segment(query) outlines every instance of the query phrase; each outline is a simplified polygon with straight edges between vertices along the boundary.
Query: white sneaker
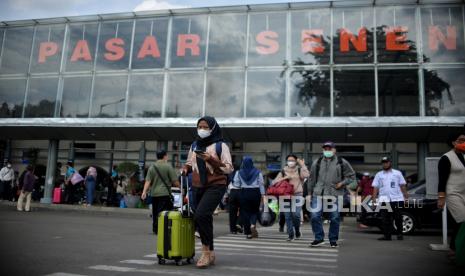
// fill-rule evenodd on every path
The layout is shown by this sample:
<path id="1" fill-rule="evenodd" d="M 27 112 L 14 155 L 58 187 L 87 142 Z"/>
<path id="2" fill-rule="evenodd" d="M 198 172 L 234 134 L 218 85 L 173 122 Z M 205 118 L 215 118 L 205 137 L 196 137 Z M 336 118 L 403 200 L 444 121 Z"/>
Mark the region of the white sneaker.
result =
<path id="1" fill-rule="evenodd" d="M 195 235 L 194 233 L 195 237 L 200 238 L 200 235 L 198 231 L 195 231 Z"/>

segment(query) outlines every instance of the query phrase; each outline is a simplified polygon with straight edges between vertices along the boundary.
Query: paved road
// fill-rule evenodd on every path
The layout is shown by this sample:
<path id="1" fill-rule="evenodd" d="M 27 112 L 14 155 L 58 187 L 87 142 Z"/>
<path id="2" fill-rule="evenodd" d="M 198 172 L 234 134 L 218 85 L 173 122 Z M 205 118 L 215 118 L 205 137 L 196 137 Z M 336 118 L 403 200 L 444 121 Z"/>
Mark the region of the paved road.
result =
<path id="1" fill-rule="evenodd" d="M 216 249 L 218 265 L 206 270 L 200 270 L 191 265 L 177 267 L 172 262 L 160 267 L 156 262 L 156 237 L 150 233 L 150 220 L 144 211 L 130 213 L 108 212 L 80 212 L 68 210 L 53 210 L 41 209 L 31 213 L 17 212 L 12 206 L 0 205 L 0 233 L 1 245 L 0 258 L 1 262 L 0 275 L 126 275 L 245 275 L 379 275 L 460 275 L 459 270 L 447 262 L 442 252 L 433 252 L 428 249 L 429 242 L 437 243 L 441 240 L 437 232 L 427 232 L 407 237 L 405 241 L 379 242 L 375 240 L 380 233 L 372 230 L 360 232 L 352 218 L 346 219 L 341 230 L 340 248 L 334 250 L 328 246 L 314 249 L 307 247 L 312 238 L 310 227 L 306 225 L 303 232 L 303 239 L 289 243 L 285 241 L 285 235 L 278 232 L 276 227 L 259 229 L 260 235 L 259 239 L 247 240 L 242 236 L 229 234 L 226 224 L 227 218 L 226 214 L 221 214 L 215 218 Z M 196 248 L 200 250 L 200 244 L 197 240 Z"/>

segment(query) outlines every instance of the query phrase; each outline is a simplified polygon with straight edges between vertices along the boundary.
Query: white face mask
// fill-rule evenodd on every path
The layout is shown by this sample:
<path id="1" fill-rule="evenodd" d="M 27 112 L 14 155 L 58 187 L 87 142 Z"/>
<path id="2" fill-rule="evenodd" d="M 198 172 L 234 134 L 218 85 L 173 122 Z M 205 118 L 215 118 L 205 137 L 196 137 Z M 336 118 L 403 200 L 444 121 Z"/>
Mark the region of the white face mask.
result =
<path id="1" fill-rule="evenodd" d="M 287 161 L 287 165 L 292 168 L 296 166 L 296 161 Z"/>
<path id="2" fill-rule="evenodd" d="M 10 163 L 9 165 L 8 163 L 7 168 L 11 168 L 12 167 Z"/>
<path id="3" fill-rule="evenodd" d="M 198 128 L 198 133 L 199 137 L 203 139 L 211 135 L 211 130 L 199 129 Z"/>

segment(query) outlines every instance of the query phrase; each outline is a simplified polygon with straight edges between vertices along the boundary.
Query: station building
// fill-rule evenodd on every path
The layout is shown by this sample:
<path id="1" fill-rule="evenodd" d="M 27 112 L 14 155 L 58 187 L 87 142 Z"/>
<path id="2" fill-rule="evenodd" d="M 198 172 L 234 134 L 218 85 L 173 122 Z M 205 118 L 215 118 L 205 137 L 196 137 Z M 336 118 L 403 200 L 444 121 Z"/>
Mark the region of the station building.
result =
<path id="1" fill-rule="evenodd" d="M 409 175 L 425 178 L 425 157 L 440 155 L 447 150 L 448 132 L 462 129 L 465 121 L 465 56 L 464 1 L 450 0 L 361 0 L 357 1 L 330 1 L 183 9 L 0 22 L 0 158 L 12 161 L 15 169 L 21 171 L 28 162 L 44 166 L 45 194 L 42 202 L 50 202 L 56 162 L 74 161 L 77 169 L 95 164 L 109 171 L 112 164 L 127 161 L 138 163 L 141 168 L 155 160 L 155 149 L 168 149 L 173 166 L 180 167 L 195 136 L 195 123 L 203 115 L 215 116 L 222 127 L 225 139 L 230 145 L 237 165 L 244 154 L 252 155 L 262 170 L 279 167 L 287 153 L 295 152 L 309 163 L 321 154 L 321 143 L 328 140 L 336 141 L 339 154 L 348 159 L 357 171 L 377 172 L 381 156 L 391 155 L 395 166 Z"/>

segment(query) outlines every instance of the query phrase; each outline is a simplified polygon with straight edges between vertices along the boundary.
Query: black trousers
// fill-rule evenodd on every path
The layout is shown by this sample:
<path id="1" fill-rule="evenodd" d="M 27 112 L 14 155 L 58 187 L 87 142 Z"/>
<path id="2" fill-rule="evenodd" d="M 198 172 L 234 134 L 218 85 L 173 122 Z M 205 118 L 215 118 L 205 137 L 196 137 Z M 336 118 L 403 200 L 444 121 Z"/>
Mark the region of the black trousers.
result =
<path id="1" fill-rule="evenodd" d="M 403 202 L 399 201 L 400 202 L 383 202 L 382 204 L 390 205 L 392 212 L 383 208 L 380 211 L 382 219 L 382 229 L 383 233 L 386 238 L 391 238 L 392 233 L 394 232 L 393 221 L 394 221 L 397 229 L 396 232 L 397 235 L 402 235 L 403 225 L 401 211 L 403 207 Z"/>
<path id="2" fill-rule="evenodd" d="M 240 215 L 242 220 L 244 224 L 244 235 L 251 235 L 251 224 L 256 224 L 257 218 L 259 211 L 261 200 L 261 194 L 259 188 L 245 188 L 241 190 L 240 211 Z"/>
<path id="3" fill-rule="evenodd" d="M 451 234 L 450 244 L 449 248 L 453 251 L 455 252 L 456 250 L 456 238 L 461 226 L 461 223 L 457 223 L 452 217 L 452 226 L 453 230 Z"/>
<path id="4" fill-rule="evenodd" d="M 231 189 L 229 197 L 229 220 L 230 232 L 237 232 L 236 225 L 242 225 L 240 217 L 238 215 L 240 207 L 240 189 Z"/>
<path id="5" fill-rule="evenodd" d="M 152 197 L 152 222 L 153 220 L 152 229 L 153 233 L 158 234 L 158 216 L 160 212 L 165 211 L 172 210 L 173 208 L 173 204 L 171 200 L 170 196 L 161 196 L 159 197 Z"/>
<path id="6" fill-rule="evenodd" d="M 226 190 L 226 185 L 213 185 L 203 188 L 196 188 L 194 194 L 196 205 L 196 210 L 194 216 L 194 220 L 196 228 L 200 235 L 202 245 L 209 246 L 210 250 L 214 250 L 213 239 L 213 215 L 214 211 L 220 202 Z"/>

